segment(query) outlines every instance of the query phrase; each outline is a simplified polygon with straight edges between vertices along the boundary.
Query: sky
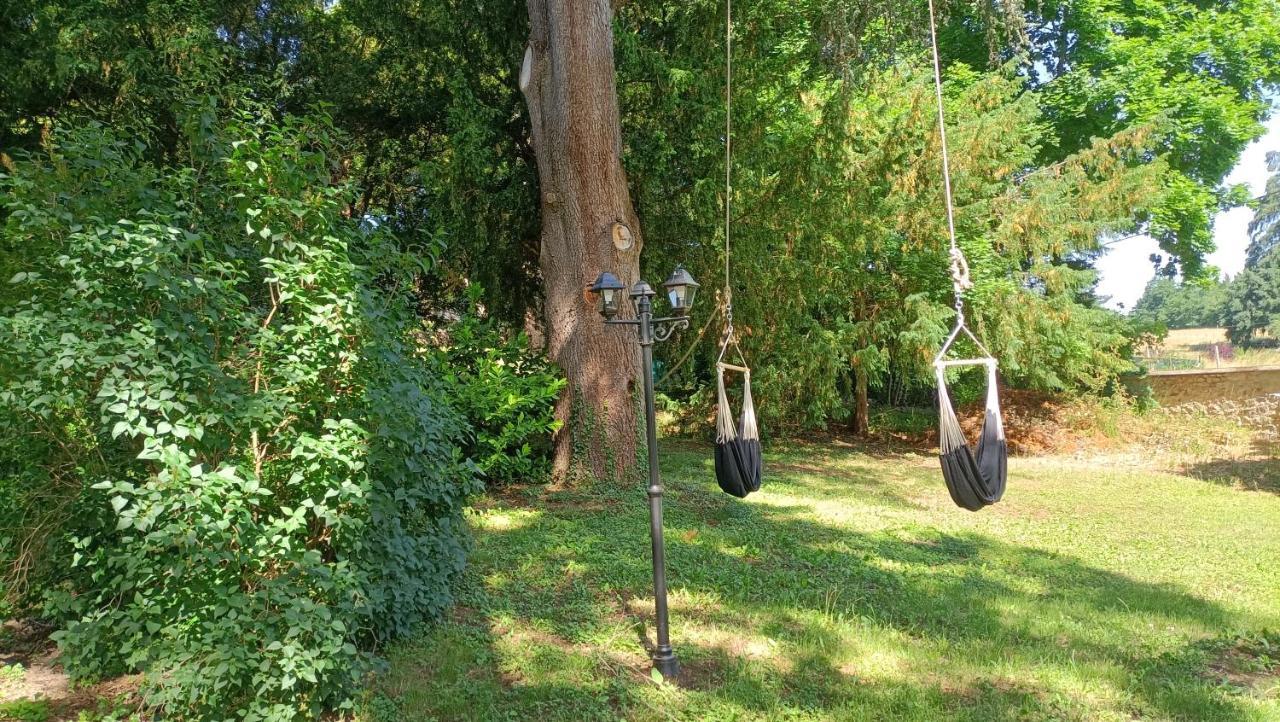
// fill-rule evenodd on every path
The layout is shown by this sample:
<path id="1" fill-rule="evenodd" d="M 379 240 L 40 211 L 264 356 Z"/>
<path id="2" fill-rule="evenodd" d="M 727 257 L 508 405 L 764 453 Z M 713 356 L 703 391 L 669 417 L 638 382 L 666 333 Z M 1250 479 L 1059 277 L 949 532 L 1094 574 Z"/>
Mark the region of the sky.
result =
<path id="1" fill-rule="evenodd" d="M 1108 307 L 1124 310 L 1132 309 L 1155 272 L 1148 256 L 1159 251 L 1157 243 L 1149 237 L 1139 236 L 1115 244 L 1095 265 L 1100 275 L 1098 292 L 1101 297 L 1109 296 Z M 1214 229 L 1217 250 L 1207 257 L 1208 262 L 1220 268 L 1225 276 L 1233 276 L 1242 270 L 1249 240 L 1247 230 L 1253 211 L 1246 207 L 1239 207 L 1217 214 Z M 1267 134 L 1247 147 L 1236 166 L 1226 179 L 1227 184 L 1247 183 L 1254 197 L 1262 194 L 1268 176 L 1265 159 L 1267 151 L 1280 151 L 1280 112 L 1267 123 Z"/>

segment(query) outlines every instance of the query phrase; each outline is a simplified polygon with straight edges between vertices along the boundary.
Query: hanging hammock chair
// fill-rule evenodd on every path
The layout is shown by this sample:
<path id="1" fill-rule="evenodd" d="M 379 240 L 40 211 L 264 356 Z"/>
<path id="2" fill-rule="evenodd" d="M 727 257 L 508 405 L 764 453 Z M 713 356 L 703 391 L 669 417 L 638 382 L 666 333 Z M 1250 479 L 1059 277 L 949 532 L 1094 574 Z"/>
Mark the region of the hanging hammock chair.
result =
<path id="1" fill-rule="evenodd" d="M 716 365 L 718 394 L 716 447 L 714 456 L 716 477 L 720 488 L 725 492 L 739 498 L 744 498 L 750 493 L 760 489 L 762 474 L 762 454 L 751 389 L 751 373 L 749 368 L 718 361 Z M 743 375 L 743 395 L 740 421 L 735 423 L 726 390 L 725 371 L 738 372 Z"/>
<path id="2" fill-rule="evenodd" d="M 974 512 L 1000 500 L 1005 492 L 1007 477 L 1007 448 L 999 405 L 997 382 L 997 361 L 966 325 L 963 294 L 972 287 L 967 261 L 957 241 L 954 218 L 954 205 L 951 188 L 940 65 L 933 0 L 929 0 L 931 39 L 944 186 L 950 246 L 950 259 L 956 317 L 956 325 L 934 360 L 939 402 L 939 454 L 944 478 L 952 499 L 959 506 Z M 987 392 L 984 424 L 976 449 L 972 448 L 964 437 L 946 386 L 946 372 L 949 367 L 984 365 L 987 372 Z M 965 334 L 984 355 L 978 358 L 947 360 L 946 355 L 961 333 Z"/>
<path id="3" fill-rule="evenodd" d="M 725 155 L 725 275 L 722 312 L 725 322 L 716 366 L 718 395 L 716 448 L 714 456 L 717 481 L 722 491 L 742 499 L 760 488 L 762 476 L 762 455 L 751 387 L 751 372 L 737 342 L 733 325 L 732 288 L 730 281 L 730 241 L 732 185 L 732 3 L 726 0 L 726 67 L 725 90 L 726 112 Z M 739 422 L 735 422 L 726 391 L 725 371 L 741 373 L 743 377 L 743 398 Z M 734 349 L 741 365 L 725 364 L 725 356 L 731 345 Z"/>
<path id="4" fill-rule="evenodd" d="M 1005 492 L 1007 477 L 1007 447 L 999 405 L 995 358 L 935 362 L 939 404 L 939 455 L 945 481 L 952 500 L 959 506 L 971 511 L 977 511 L 1000 500 Z M 987 372 L 987 388 L 985 414 L 982 430 L 975 450 L 970 446 L 965 438 L 948 393 L 945 374 L 950 366 L 985 364 Z"/>

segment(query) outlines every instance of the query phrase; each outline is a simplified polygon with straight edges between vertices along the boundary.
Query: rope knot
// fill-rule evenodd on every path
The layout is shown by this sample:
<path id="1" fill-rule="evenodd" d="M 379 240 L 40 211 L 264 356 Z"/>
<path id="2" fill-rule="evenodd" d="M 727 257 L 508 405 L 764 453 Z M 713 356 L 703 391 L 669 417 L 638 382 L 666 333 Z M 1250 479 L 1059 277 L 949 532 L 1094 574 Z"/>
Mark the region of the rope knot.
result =
<path id="1" fill-rule="evenodd" d="M 972 288 L 973 284 L 970 276 L 970 272 L 967 260 L 959 247 L 953 245 L 950 250 L 951 270 L 953 285 L 957 295 Z"/>

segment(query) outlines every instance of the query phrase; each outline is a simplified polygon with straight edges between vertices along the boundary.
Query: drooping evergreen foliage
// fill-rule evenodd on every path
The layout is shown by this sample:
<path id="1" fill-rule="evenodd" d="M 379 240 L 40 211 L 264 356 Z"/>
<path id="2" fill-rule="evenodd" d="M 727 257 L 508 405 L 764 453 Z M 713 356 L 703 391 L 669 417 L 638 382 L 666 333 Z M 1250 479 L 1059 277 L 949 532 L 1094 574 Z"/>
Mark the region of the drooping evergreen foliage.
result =
<path id="1" fill-rule="evenodd" d="M 1250 243 L 1246 251 L 1245 267 L 1250 268 L 1260 265 L 1265 257 L 1274 253 L 1280 248 L 1280 151 L 1273 151 L 1267 154 L 1267 168 L 1272 174 L 1268 179 L 1262 196 L 1257 199 L 1254 216 L 1249 225 Z"/>
<path id="2" fill-rule="evenodd" d="M 357 210 L 382 214 L 406 247 L 416 252 L 438 240 L 446 244 L 423 291 L 433 304 L 466 306 L 464 288 L 476 282 L 485 289 L 484 305 L 489 316 L 517 326 L 537 311 L 539 299 L 538 258 L 539 224 L 537 179 L 525 108 L 515 80 L 528 29 L 524 4 L 451 0 L 427 3 L 380 0 L 345 0 L 323 9 L 299 8 L 289 21 L 289 11 L 275 10 L 268 20 L 298 39 L 296 61 L 282 65 L 291 106 L 322 102 L 331 108 L 336 123 L 352 136 L 347 159 L 362 188 Z"/>
<path id="3" fill-rule="evenodd" d="M 1256 342 L 1260 333 L 1265 332 L 1271 339 L 1280 338 L 1280 253 L 1272 252 L 1255 265 L 1244 270 L 1230 284 L 1223 314 L 1223 325 L 1227 327 L 1228 336 L 1233 343 L 1248 346 Z"/>
<path id="4" fill-rule="evenodd" d="M 884 70 L 862 69 L 855 79 L 825 60 L 812 18 L 796 5 L 780 20 L 772 7 L 743 10 L 737 47 L 739 74 L 735 96 L 735 222 L 732 249 L 735 319 L 753 358 L 766 359 L 756 378 L 764 427 L 816 428 L 850 417 L 860 385 L 882 398 L 902 399 L 931 387 L 927 365 L 953 319 L 939 151 L 930 77 L 917 54 Z M 981 72 L 955 64 L 948 74 L 947 97 L 960 234 L 977 286 L 971 296 L 971 322 L 986 332 L 1013 383 L 1054 389 L 1101 388 L 1126 366 L 1127 331 L 1124 321 L 1090 302 L 1091 271 L 1065 262 L 1096 250 L 1101 234 L 1129 229 L 1150 203 L 1164 165 L 1146 157 L 1150 131 L 1139 127 L 1096 142 L 1051 167 L 1037 171 L 1037 153 L 1046 139 L 1037 95 L 1020 91 L 1018 79 L 1006 71 Z M 681 259 L 715 287 L 722 283 L 722 79 L 708 71 L 724 67 L 705 27 L 688 17 L 715 11 L 709 3 L 688 5 L 661 30 L 645 28 L 666 42 L 653 45 L 639 32 L 623 49 L 625 76 L 644 75 L 622 86 L 625 117 L 633 146 L 632 176 L 650 236 L 674 241 L 651 250 L 646 261 L 655 272 Z M 712 359 L 704 353 L 686 378 L 694 383 Z M 673 120 L 651 125 L 644 121 L 653 114 Z"/>

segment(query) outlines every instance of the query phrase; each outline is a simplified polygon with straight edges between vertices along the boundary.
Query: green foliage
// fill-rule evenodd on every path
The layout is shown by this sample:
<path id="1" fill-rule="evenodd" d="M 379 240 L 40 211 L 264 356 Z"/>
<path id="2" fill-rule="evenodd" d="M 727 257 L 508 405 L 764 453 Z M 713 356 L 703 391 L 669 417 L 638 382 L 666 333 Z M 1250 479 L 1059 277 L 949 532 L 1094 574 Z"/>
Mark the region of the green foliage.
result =
<path id="1" fill-rule="evenodd" d="M 1240 203 L 1237 193 L 1220 185 L 1248 143 L 1260 136 L 1270 103 L 1265 89 L 1280 80 L 1280 5 L 1274 0 L 1245 0 L 1229 3 L 1205 3 L 1194 0 L 1149 1 L 1107 0 L 1050 0 L 1026 4 L 1030 54 L 1026 73 L 1045 110 L 1044 119 L 1053 128 L 1041 153 L 1042 162 L 1052 163 L 1122 129 L 1148 126 L 1152 132 L 1151 151 L 1168 162 L 1161 198 L 1145 219 L 1163 249 L 1181 262 L 1182 274 L 1193 279 L 1207 274 L 1202 257 L 1213 249 L 1211 219 L 1220 206 Z"/>
<path id="2" fill-rule="evenodd" d="M 805 8 L 789 4 L 783 19 L 771 19 L 778 6 L 744 8 L 736 50 L 741 74 L 734 97 L 735 165 L 732 269 L 736 326 L 756 367 L 753 379 L 763 426 L 778 433 L 842 422 L 852 414 L 859 377 L 865 377 L 873 395 L 896 403 L 931 393 L 931 359 L 954 322 L 932 76 L 923 62 L 899 63 L 883 71 L 865 69 L 855 79 L 822 62 L 817 40 L 796 29 L 806 21 Z M 1049 169 L 1035 171 L 1038 147 L 1046 140 L 1038 100 L 1007 72 L 983 73 L 957 64 L 949 71 L 946 94 L 959 234 L 977 287 L 968 295 L 970 324 L 987 337 L 1007 380 L 1017 385 L 1060 390 L 1101 390 L 1126 369 L 1130 334 L 1121 317 L 1093 306 L 1088 292 L 1095 275 L 1062 262 L 1096 252 L 1099 235 L 1131 229 L 1163 170 L 1145 155 L 1145 128 L 1099 140 Z M 653 276 L 681 260 L 711 288 L 721 285 L 723 230 L 721 77 L 704 71 L 722 66 L 723 58 L 694 21 L 678 12 L 660 26 L 664 45 L 653 47 L 623 35 L 620 57 L 625 136 L 631 139 L 630 174 L 650 237 L 699 240 L 646 248 L 646 273 Z M 705 347 L 683 371 L 686 390 L 706 382 L 716 350 Z M 656 22 L 638 8 L 623 15 L 629 22 Z M 662 351 L 678 358 L 686 349 L 675 343 Z M 647 114 L 658 112 L 669 120 L 650 126 Z M 687 15 L 707 10 L 699 3 Z"/>
<path id="3" fill-rule="evenodd" d="M 1214 327 L 1220 324 L 1228 296 L 1228 285 L 1211 278 L 1180 282 L 1163 276 L 1158 275 L 1149 282 L 1142 296 L 1135 305 L 1131 316 L 1136 323 L 1162 326 L 1168 329 Z"/>
<path id="4" fill-rule="evenodd" d="M 1246 255 L 1246 267 L 1254 267 L 1261 263 L 1264 258 L 1280 249 L 1280 151 L 1273 151 L 1267 154 L 1267 166 L 1272 175 L 1268 178 L 1263 195 L 1257 201 L 1254 216 L 1249 226 L 1250 242 Z"/>
<path id="5" fill-rule="evenodd" d="M 1227 329 L 1228 336 L 1233 344 L 1248 346 L 1254 344 L 1259 333 L 1265 331 L 1273 338 L 1280 338 L 1280 252 L 1272 252 L 1255 265 L 1244 270 L 1233 279 L 1228 288 L 1227 299 L 1223 314 L 1223 324 Z"/>
<path id="6" fill-rule="evenodd" d="M 490 483 L 545 481 L 550 473 L 551 436 L 562 425 L 554 416 L 555 403 L 566 382 L 545 358 L 530 349 L 525 334 L 505 335 L 492 319 L 481 319 L 474 304 L 483 292 L 476 286 L 468 291 L 473 303 L 471 312 L 441 331 L 447 338 L 441 349 L 452 405 L 468 419 L 472 430 L 472 441 L 466 452 L 476 463 L 483 478 Z"/>
<path id="7" fill-rule="evenodd" d="M 4 664 L 0 665 L 0 684 L 18 682 L 25 678 L 26 674 L 26 668 L 20 663 L 14 663 L 12 664 Z"/>
<path id="8" fill-rule="evenodd" d="M 193 79 L 209 80 L 235 67 L 236 80 L 266 96 L 272 94 L 277 64 L 290 49 L 288 40 L 281 36 L 302 3 L 281 0 L 259 7 L 244 0 L 143 0 L 123 4 L 109 0 L 9 0 L 0 19 L 0 66 L 8 71 L 0 75 L 0 150 L 36 149 L 53 119 L 69 112 L 90 112 L 104 122 L 137 124 L 134 130 L 157 141 L 147 147 L 157 157 L 183 141 L 182 119 Z"/>
<path id="9" fill-rule="evenodd" d="M 436 238 L 445 238 L 449 247 L 432 270 L 433 282 L 420 289 L 434 304 L 451 304 L 471 282 L 484 287 L 486 309 L 492 317 L 518 327 L 540 296 L 538 186 L 525 106 L 515 78 L 527 38 L 527 11 L 523 3 L 456 2 L 404 3 L 381 0 L 344 0 L 324 7 L 269 13 L 267 21 L 300 38 L 296 61 L 286 63 L 290 105 L 322 102 L 332 107 L 336 124 L 350 132 L 353 140 L 349 155 L 352 174 L 367 181 L 358 208 L 385 214 L 401 243 L 416 252 Z"/>
<path id="10" fill-rule="evenodd" d="M 1249 226 L 1251 239 L 1246 254 L 1245 269 L 1230 282 L 1223 314 L 1223 322 L 1233 343 L 1246 346 L 1253 344 L 1260 332 L 1265 332 L 1273 339 L 1280 338 L 1280 153 L 1272 152 L 1267 155 L 1268 168 L 1273 174 L 1267 181 L 1265 192 L 1257 201 L 1254 217 Z"/>
<path id="11" fill-rule="evenodd" d="M 1257 135 L 1265 104 L 1261 88 L 1278 77 L 1275 0 L 1248 0 L 1212 8 L 1190 0 L 1138 4 L 1118 0 L 1056 0 L 1041 4 L 964 2 L 946 4 L 941 31 L 963 244 L 975 268 L 972 320 L 997 346 L 1008 382 L 1041 388 L 1098 389 L 1125 366 L 1129 333 L 1093 306 L 1090 268 L 1099 235 L 1148 230 L 1197 277 L 1210 243 L 1213 210 L 1241 199 L 1220 182 L 1245 143 Z M 520 3 L 245 2 L 113 3 L 102 0 L 19 1 L 0 36 L 0 61 L 16 70 L 0 79 L 0 132 L 30 147 L 55 113 L 90 108 L 102 118 L 129 120 L 155 157 L 181 150 L 182 78 L 227 73 L 261 99 L 295 111 L 326 102 L 351 140 L 342 150 L 342 171 L 364 187 L 348 210 L 393 231 L 398 246 L 435 261 L 418 293 L 429 307 L 451 307 L 467 284 L 481 283 L 488 315 L 514 327 L 538 312 L 538 193 L 527 116 L 516 80 L 528 20 Z M 920 35 L 925 5 L 837 0 L 798 3 L 770 0 L 738 9 L 735 90 L 736 308 L 752 357 L 777 363 L 758 372 L 762 414 L 798 428 L 844 421 L 860 380 L 880 399 L 898 403 L 928 391 L 927 361 L 949 324 L 936 143 Z M 674 4 L 623 3 L 617 7 L 616 40 L 627 171 L 641 218 L 647 276 L 661 276 L 683 260 L 704 280 L 719 275 L 723 132 L 723 3 L 710 0 Z M 709 379 L 709 357 L 696 355 L 673 393 L 686 396 Z"/>
<path id="12" fill-rule="evenodd" d="M 0 246 L 12 273 L 0 312 L 0 448 L 6 449 L 1 487 L 14 504 L 0 513 L 26 537 L 1 549 L 7 558 L 43 548 L 37 567 L 64 571 L 49 592 L 47 612 L 63 622 L 57 637 L 67 669 L 83 680 L 136 669 L 146 672 L 146 699 L 172 719 L 295 719 L 348 705 L 370 660 L 367 645 L 405 633 L 445 609 L 467 545 L 461 505 L 476 488 L 472 468 L 459 451 L 465 424 L 443 399 L 445 385 L 412 343 L 413 315 L 407 300 L 416 265 L 397 252 L 385 231 L 347 218 L 351 188 L 335 182 L 337 135 L 323 115 L 274 117 L 258 107 L 223 108 L 213 100 L 192 102 L 180 125 L 185 137 L 179 156 L 163 167 L 147 160 L 156 150 L 120 129 L 93 123 L 59 125 L 41 154 L 21 158 L 2 181 L 7 213 Z"/>
<path id="13" fill-rule="evenodd" d="M 22 699 L 0 703 L 0 722 L 45 722 L 53 718 L 53 712 L 48 701 Z"/>

